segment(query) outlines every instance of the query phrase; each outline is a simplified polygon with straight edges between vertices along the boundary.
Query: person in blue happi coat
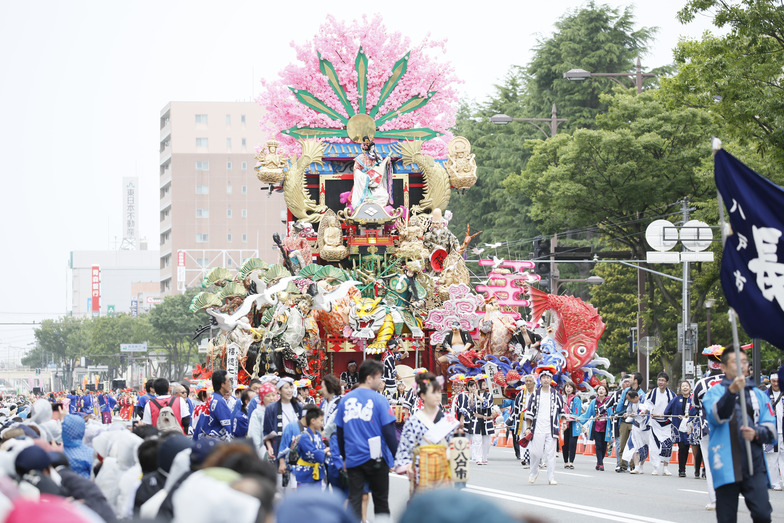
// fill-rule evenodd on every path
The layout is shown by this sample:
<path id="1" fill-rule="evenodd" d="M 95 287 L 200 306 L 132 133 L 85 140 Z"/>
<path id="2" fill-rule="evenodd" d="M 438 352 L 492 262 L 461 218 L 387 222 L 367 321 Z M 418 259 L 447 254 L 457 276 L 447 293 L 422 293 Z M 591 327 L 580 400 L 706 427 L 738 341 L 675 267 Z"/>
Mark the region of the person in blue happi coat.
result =
<path id="1" fill-rule="evenodd" d="M 739 352 L 741 371 L 739 375 L 735 351 L 725 349 L 721 357 L 721 370 L 725 375 L 722 382 L 710 388 L 703 399 L 704 406 L 710 431 L 709 449 L 707 461 L 711 469 L 716 496 L 716 513 L 718 522 L 733 522 L 737 521 L 738 497 L 742 494 L 754 522 L 771 522 L 772 509 L 767 491 L 771 486 L 768 476 L 763 446 L 774 441 L 776 428 L 772 408 L 767 395 L 747 381 L 744 376 L 748 368 L 748 360 L 745 353 Z M 739 396 L 744 393 L 747 413 L 747 424 L 744 426 Z M 749 467 L 746 448 L 747 440 L 751 447 L 753 474 Z"/>

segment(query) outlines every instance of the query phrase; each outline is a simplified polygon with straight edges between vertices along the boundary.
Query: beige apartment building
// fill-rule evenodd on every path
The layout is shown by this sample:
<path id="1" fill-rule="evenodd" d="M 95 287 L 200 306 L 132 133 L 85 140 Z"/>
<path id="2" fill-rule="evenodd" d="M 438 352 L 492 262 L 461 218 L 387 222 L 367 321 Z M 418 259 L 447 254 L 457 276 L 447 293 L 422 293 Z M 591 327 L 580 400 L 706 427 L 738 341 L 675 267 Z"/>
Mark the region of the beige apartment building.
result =
<path id="1" fill-rule="evenodd" d="M 203 275 L 210 269 L 217 266 L 235 268 L 248 257 L 257 256 L 272 264 L 277 261 L 277 252 L 272 239 L 273 232 L 285 233 L 285 206 L 281 192 L 268 195 L 255 175 L 255 147 L 268 138 L 262 134 L 258 124 L 265 112 L 255 102 L 171 102 L 162 109 L 160 116 L 160 290 L 163 295 L 184 292 L 186 288 L 200 286 Z"/>

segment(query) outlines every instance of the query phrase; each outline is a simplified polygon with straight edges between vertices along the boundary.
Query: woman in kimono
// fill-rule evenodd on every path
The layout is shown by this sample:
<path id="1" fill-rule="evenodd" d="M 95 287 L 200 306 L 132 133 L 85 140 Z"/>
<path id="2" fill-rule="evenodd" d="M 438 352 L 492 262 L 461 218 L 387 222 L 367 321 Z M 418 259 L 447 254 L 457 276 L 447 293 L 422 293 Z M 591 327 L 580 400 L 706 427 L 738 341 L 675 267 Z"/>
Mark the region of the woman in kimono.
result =
<path id="1" fill-rule="evenodd" d="M 582 412 L 582 402 L 577 394 L 576 385 L 570 381 L 566 381 L 563 387 L 563 391 L 565 398 L 564 411 L 566 422 L 563 432 L 564 439 L 563 452 L 564 468 L 569 469 L 574 469 L 573 462 L 576 454 L 577 442 L 580 432 L 580 425 L 577 420 Z"/>
<path id="2" fill-rule="evenodd" d="M 472 439 L 472 456 L 475 456 L 477 465 L 487 465 L 487 461 L 492 437 L 495 433 L 493 420 L 495 416 L 492 411 L 493 403 L 493 395 L 491 391 L 486 390 L 486 381 L 489 377 L 485 374 L 481 374 L 474 377 L 478 387 L 477 393 L 470 398 L 470 408 L 473 414 Z"/>
<path id="3" fill-rule="evenodd" d="M 591 401 L 583 415 L 578 419 L 582 425 L 587 421 L 589 422 L 588 434 L 595 444 L 595 451 L 597 462 L 595 469 L 599 471 L 604 471 L 603 460 L 607 450 L 608 442 L 612 441 L 612 425 L 609 421 L 608 416 L 608 408 L 610 401 L 607 387 L 603 384 L 599 384 L 596 389 L 596 397 Z"/>
<path id="4" fill-rule="evenodd" d="M 697 411 L 694 406 L 691 394 L 691 387 L 689 382 L 684 380 L 680 383 L 679 390 L 679 394 L 672 399 L 665 409 L 664 416 L 671 416 L 672 424 L 673 441 L 678 444 L 678 467 L 679 477 L 686 477 L 686 467 L 689 453 L 690 443 L 690 438 L 694 425 L 700 424 L 696 417 Z"/>
<path id="5" fill-rule="evenodd" d="M 418 395 L 424 405 L 405 423 L 395 458 L 395 471 L 399 474 L 407 474 L 410 480 L 410 493 L 413 494 L 423 489 L 451 486 L 452 482 L 450 465 L 447 456 L 447 449 L 452 433 L 459 425 L 456 419 L 446 415 L 441 407 L 441 385 L 434 374 L 428 372 L 417 374 L 415 386 Z"/>

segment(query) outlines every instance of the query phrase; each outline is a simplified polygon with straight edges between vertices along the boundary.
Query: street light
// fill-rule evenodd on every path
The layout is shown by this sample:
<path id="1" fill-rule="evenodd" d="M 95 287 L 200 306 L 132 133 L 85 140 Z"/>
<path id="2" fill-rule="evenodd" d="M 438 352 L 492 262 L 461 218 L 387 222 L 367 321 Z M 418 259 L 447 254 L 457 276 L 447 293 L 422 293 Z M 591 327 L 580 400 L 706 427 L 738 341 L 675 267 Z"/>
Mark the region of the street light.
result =
<path id="1" fill-rule="evenodd" d="M 558 288 L 561 282 L 573 282 L 586 283 L 590 285 L 599 285 L 603 284 L 605 280 L 600 276 L 593 275 L 587 278 L 581 279 L 571 279 L 567 278 L 563 279 L 555 277 L 553 277 L 553 287 L 552 294 L 558 295 Z"/>
<path id="2" fill-rule="evenodd" d="M 625 85 L 618 78 L 634 78 L 635 84 L 638 94 L 642 92 L 642 88 L 644 79 L 655 77 L 657 75 L 650 73 L 642 73 L 640 58 L 638 56 L 636 63 L 636 68 L 634 73 L 593 73 L 583 69 L 573 69 L 563 73 L 563 77 L 571 81 L 584 81 L 592 77 L 605 77 L 610 79 L 623 86 Z"/>
<path id="3" fill-rule="evenodd" d="M 715 299 L 710 298 L 705 300 L 704 304 L 706 308 L 707 316 L 706 326 L 707 328 L 707 346 L 709 347 L 711 344 L 711 329 L 710 325 L 711 315 L 711 310 L 715 303 Z"/>
<path id="4" fill-rule="evenodd" d="M 505 125 L 514 121 L 527 122 L 532 124 L 543 133 L 546 139 L 556 135 L 558 126 L 560 123 L 568 121 L 568 119 L 561 118 L 557 118 L 556 111 L 556 105 L 553 103 L 551 118 L 513 118 L 504 114 L 497 114 L 489 118 L 491 122 L 498 125 Z M 549 123 L 550 131 L 550 135 L 548 135 L 542 127 L 535 122 L 544 122 Z"/>

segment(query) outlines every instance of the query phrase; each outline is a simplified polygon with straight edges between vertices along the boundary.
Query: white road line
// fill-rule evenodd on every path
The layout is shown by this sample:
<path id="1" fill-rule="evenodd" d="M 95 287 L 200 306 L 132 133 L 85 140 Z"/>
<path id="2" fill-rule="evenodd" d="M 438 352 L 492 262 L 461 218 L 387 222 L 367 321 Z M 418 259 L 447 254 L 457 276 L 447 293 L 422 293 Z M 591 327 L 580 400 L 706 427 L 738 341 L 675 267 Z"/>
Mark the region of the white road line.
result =
<path id="1" fill-rule="evenodd" d="M 577 473 L 569 472 L 556 471 L 556 474 L 560 474 L 579 477 L 592 478 L 596 476 L 591 475 L 581 474 Z M 542 469 L 543 473 L 546 470 Z"/>
<path id="2" fill-rule="evenodd" d="M 598 507 L 594 507 L 544 498 L 536 496 L 532 496 L 506 491 L 471 485 L 468 485 L 467 490 L 482 495 L 495 498 L 514 501 L 520 503 L 545 507 L 556 510 L 586 515 L 606 520 L 622 522 L 663 523 L 672 523 L 667 520 L 652 518 L 629 513 L 610 510 Z"/>
<path id="3" fill-rule="evenodd" d="M 702 494 L 708 494 L 708 492 L 706 491 L 695 490 L 687 489 L 677 489 L 680 491 L 695 493 Z"/>

